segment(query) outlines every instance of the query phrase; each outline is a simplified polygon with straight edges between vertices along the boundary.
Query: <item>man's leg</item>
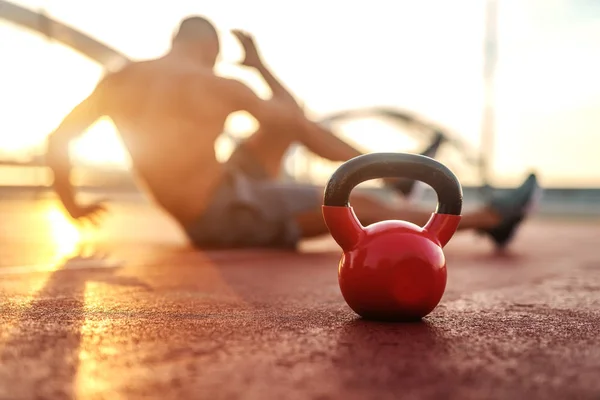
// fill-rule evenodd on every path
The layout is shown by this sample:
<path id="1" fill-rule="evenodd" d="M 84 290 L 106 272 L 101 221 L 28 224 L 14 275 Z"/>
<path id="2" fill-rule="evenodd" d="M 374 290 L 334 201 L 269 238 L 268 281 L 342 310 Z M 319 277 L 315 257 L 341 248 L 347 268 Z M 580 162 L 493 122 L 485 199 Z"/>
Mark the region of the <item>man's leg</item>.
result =
<path id="1" fill-rule="evenodd" d="M 271 128 L 261 127 L 253 134 L 242 142 L 233 152 L 230 161 L 246 170 L 257 170 L 255 163 L 262 170 L 250 175 L 265 175 L 261 178 L 276 179 L 280 172 L 284 157 L 291 144 L 295 142 L 301 142 L 301 132 L 293 127 L 284 131 L 279 131 Z M 342 161 L 346 161 L 363 153 L 353 147 L 328 130 L 323 130 L 323 147 L 327 144 L 340 148 L 347 158 Z M 414 189 L 414 181 L 399 179 L 390 179 L 385 181 L 390 188 L 405 196 L 409 196 Z M 439 148 L 444 142 L 444 137 L 441 133 L 436 135 L 432 143 L 419 154 L 434 158 Z"/>
<path id="2" fill-rule="evenodd" d="M 224 248 L 245 247 L 294 247 L 300 239 L 322 235 L 328 233 L 322 214 L 323 195 L 324 191 L 322 187 L 285 183 L 269 180 L 250 180 L 243 174 L 232 170 L 231 178 L 220 189 L 207 213 L 195 223 L 185 228 L 188 236 L 194 244 L 200 247 L 213 246 Z M 531 175 L 522 186 L 516 189 L 507 197 L 492 199 L 488 205 L 473 212 L 464 213 L 458 230 L 474 230 L 483 232 L 492 238 L 498 247 L 504 247 L 514 235 L 515 231 L 528 214 L 529 208 L 537 188 L 535 176 Z M 384 220 L 397 219 L 408 221 L 423 226 L 431 216 L 432 210 L 423 210 L 412 207 L 385 203 L 356 188 L 350 196 L 351 204 L 362 223 L 367 225 Z"/>
<path id="3" fill-rule="evenodd" d="M 414 223 L 421 226 L 425 225 L 431 216 L 432 212 L 410 206 L 394 206 L 381 201 L 365 193 L 356 192 L 351 195 L 351 204 L 363 226 L 389 219 L 403 220 Z M 477 210 L 463 214 L 458 230 L 482 230 L 491 229 L 497 226 L 502 220 L 501 216 L 492 209 L 485 207 Z M 306 238 L 318 236 L 325 234 L 329 232 L 325 224 L 322 214 L 321 206 L 312 210 L 307 211 L 296 216 L 296 221 L 302 233 L 302 237 Z"/>
<path id="4" fill-rule="evenodd" d="M 498 248 L 503 248 L 510 242 L 521 223 L 525 220 L 538 198 L 540 191 L 535 174 L 530 174 L 520 187 L 516 188 L 508 196 L 492 198 L 488 205 L 474 211 L 464 213 L 458 228 L 461 231 L 472 230 L 486 234 L 492 239 Z M 393 219 L 405 220 L 421 226 L 425 225 L 431 216 L 431 212 L 405 205 L 392 205 L 382 202 L 367 194 L 356 191 L 351 194 L 351 204 L 362 223 L 367 225 L 384 220 Z M 312 237 L 327 234 L 328 230 L 324 222 L 320 205 L 295 214 L 295 221 L 298 226 L 303 238 Z M 314 188 L 314 195 L 322 196 L 322 188 Z"/>
<path id="5" fill-rule="evenodd" d="M 249 137 L 239 144 L 230 157 L 229 162 L 243 170 L 249 175 L 259 179 L 277 179 L 279 176 L 284 157 L 291 144 L 296 140 L 293 134 L 289 132 L 281 132 L 262 127 Z"/>
<path id="6" fill-rule="evenodd" d="M 266 176 L 273 179 L 277 178 L 280 172 L 284 157 L 291 144 L 295 142 L 301 143 L 317 155 L 333 161 L 343 162 L 363 154 L 363 153 L 324 128 L 317 133 L 313 131 L 307 132 L 300 126 L 289 126 L 282 129 L 275 129 L 271 127 L 261 127 L 238 146 L 231 156 L 230 161 L 238 165 L 247 163 L 249 156 L 263 168 Z M 307 145 L 306 137 L 311 137 Z"/>

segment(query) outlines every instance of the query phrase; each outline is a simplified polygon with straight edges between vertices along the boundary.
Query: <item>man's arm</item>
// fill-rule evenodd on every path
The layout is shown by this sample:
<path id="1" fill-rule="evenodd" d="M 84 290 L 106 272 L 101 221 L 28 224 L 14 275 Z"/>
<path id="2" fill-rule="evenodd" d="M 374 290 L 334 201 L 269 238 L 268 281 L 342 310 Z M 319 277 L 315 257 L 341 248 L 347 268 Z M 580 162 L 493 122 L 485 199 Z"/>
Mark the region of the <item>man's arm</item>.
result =
<path id="1" fill-rule="evenodd" d="M 246 111 L 256 119 L 260 125 L 270 127 L 270 129 L 301 129 L 305 119 L 300 109 L 283 100 L 276 98 L 265 100 L 259 97 L 248 86 L 237 80 L 221 78 L 219 82 L 219 87 L 215 89 L 232 107 L 233 111 Z"/>
<path id="2" fill-rule="evenodd" d="M 263 63 L 264 62 L 260 62 L 260 64 L 256 66 L 256 70 L 260 73 L 264 80 L 270 88 L 273 94 L 273 97 L 280 99 L 280 100 L 289 102 L 294 105 L 299 106 L 294 97 Z"/>
<path id="3" fill-rule="evenodd" d="M 80 207 L 76 201 L 74 191 L 70 179 L 70 175 L 72 167 L 69 152 L 69 146 L 72 140 L 82 133 L 99 118 L 104 115 L 104 99 L 106 87 L 106 81 L 104 80 L 99 83 L 94 92 L 75 107 L 63 120 L 56 130 L 50 134 L 47 141 L 46 156 L 46 163 L 52 171 L 54 176 L 53 187 L 65 208 L 72 217 L 77 219 L 93 213 L 98 210 L 100 206 Z"/>
<path id="4" fill-rule="evenodd" d="M 227 98 L 234 103 L 237 112 L 242 110 L 251 114 L 262 125 L 271 126 L 276 129 L 298 130 L 297 140 L 311 151 L 319 156 L 332 161 L 344 162 L 363 153 L 341 139 L 330 131 L 307 119 L 299 108 L 291 106 L 288 102 L 273 98 L 269 100 L 260 99 L 249 87 L 238 81 L 232 80 L 224 80 L 223 87 Z"/>
<path id="5" fill-rule="evenodd" d="M 240 30 L 233 30 L 232 33 L 238 40 L 244 49 L 245 57 L 241 64 L 256 69 L 261 75 L 271 90 L 274 98 L 288 102 L 294 105 L 299 106 L 294 97 L 266 66 L 263 61 L 259 53 L 255 42 L 252 36 L 247 33 Z"/>
<path id="6" fill-rule="evenodd" d="M 328 130 L 311 120 L 304 118 L 305 129 L 305 133 L 301 142 L 310 150 L 316 154 L 331 161 L 336 161 L 343 162 L 362 154 L 361 152 Z M 274 101 L 281 101 L 295 106 L 300 108 L 294 97 L 261 61 L 255 67 L 272 90 Z"/>

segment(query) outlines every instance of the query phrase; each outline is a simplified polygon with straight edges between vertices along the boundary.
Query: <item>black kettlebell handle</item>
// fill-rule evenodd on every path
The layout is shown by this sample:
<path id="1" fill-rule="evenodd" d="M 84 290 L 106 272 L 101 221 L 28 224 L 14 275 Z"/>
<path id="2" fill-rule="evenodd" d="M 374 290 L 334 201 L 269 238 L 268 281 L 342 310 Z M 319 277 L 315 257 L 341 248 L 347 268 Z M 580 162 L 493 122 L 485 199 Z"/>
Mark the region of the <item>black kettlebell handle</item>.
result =
<path id="1" fill-rule="evenodd" d="M 436 192 L 438 199 L 438 204 L 435 212 L 439 214 L 460 215 L 462 210 L 463 198 L 462 188 L 455 174 L 443 164 L 431 158 L 422 155 L 403 153 L 371 153 L 356 157 L 344 163 L 333 173 L 326 186 L 324 196 L 324 206 L 348 207 L 350 194 L 354 187 L 363 182 L 374 179 L 383 178 L 406 178 L 423 182 L 431 186 Z"/>

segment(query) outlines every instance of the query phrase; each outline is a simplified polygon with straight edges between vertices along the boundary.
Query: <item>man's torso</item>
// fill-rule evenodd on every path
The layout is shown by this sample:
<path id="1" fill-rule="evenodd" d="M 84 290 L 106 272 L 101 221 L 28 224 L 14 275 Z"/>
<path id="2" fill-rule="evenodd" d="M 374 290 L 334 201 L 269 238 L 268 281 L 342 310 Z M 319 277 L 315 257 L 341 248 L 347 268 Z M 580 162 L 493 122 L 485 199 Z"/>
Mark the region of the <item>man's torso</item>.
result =
<path id="1" fill-rule="evenodd" d="M 215 156 L 215 141 L 222 132 L 227 118 L 234 110 L 227 99 L 217 91 L 218 81 L 222 79 L 214 75 L 211 70 L 203 70 L 194 65 L 167 58 L 157 60 L 130 64 L 120 71 L 108 77 L 108 87 L 106 103 L 106 113 L 114 122 L 131 157 L 135 173 L 149 194 L 176 219 L 185 224 L 191 222 L 203 212 L 216 186 L 222 178 L 223 168 Z"/>

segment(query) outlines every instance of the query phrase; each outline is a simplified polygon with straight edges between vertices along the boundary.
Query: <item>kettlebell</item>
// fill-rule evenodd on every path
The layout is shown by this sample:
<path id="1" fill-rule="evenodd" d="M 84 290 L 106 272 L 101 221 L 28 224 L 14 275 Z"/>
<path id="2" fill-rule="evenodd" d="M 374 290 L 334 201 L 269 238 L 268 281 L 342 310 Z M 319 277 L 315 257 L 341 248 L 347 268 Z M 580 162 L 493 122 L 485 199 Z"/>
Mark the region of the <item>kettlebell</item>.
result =
<path id="1" fill-rule="evenodd" d="M 445 290 L 447 278 L 446 260 L 442 249 L 449 241 L 457 230 L 461 217 L 463 199 L 461 186 L 456 176 L 446 166 L 431 158 L 415 154 L 399 153 L 371 153 L 356 157 L 342 164 L 331 176 L 325 188 L 322 212 L 326 224 L 332 236 L 343 251 L 338 267 L 338 280 L 343 297 L 351 309 L 366 319 L 397 321 L 419 320 L 430 313 L 439 303 Z M 365 227 L 361 224 L 349 202 L 351 191 L 359 184 L 370 179 L 403 177 L 424 182 L 434 189 L 438 198 L 437 208 L 423 228 L 411 222 L 399 220 L 388 220 L 374 223 Z"/>

